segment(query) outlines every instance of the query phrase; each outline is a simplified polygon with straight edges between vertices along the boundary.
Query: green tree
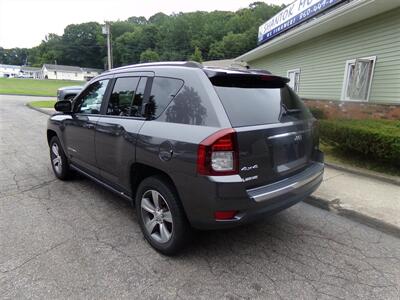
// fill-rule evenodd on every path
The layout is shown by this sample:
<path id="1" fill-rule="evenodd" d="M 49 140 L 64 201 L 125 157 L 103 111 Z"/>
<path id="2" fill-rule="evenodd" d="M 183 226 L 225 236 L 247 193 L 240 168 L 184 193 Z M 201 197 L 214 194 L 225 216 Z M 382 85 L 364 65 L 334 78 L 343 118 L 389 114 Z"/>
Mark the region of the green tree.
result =
<path id="1" fill-rule="evenodd" d="M 113 40 L 116 40 L 118 37 L 127 32 L 131 32 L 134 31 L 137 26 L 136 24 L 130 22 L 124 21 L 116 21 L 111 23 L 111 35 Z"/>
<path id="2" fill-rule="evenodd" d="M 197 47 L 196 46 L 194 52 L 189 58 L 189 60 L 195 61 L 201 63 L 203 61 L 202 54 L 201 50 Z"/>
<path id="3" fill-rule="evenodd" d="M 148 49 L 146 50 L 140 54 L 140 62 L 142 63 L 151 62 L 155 62 L 160 61 L 160 57 L 158 53 L 150 49 Z"/>
<path id="4" fill-rule="evenodd" d="M 0 64 L 23 65 L 27 62 L 29 50 L 25 48 L 19 48 L 5 49 L 0 47 Z"/>
<path id="5" fill-rule="evenodd" d="M 142 25 L 147 24 L 147 19 L 144 17 L 142 16 L 138 16 L 140 17 L 132 16 L 134 17 L 129 17 L 127 21 L 130 23 L 136 24 L 138 25 Z"/>
<path id="6" fill-rule="evenodd" d="M 259 1 L 250 4 L 248 8 L 241 9 L 235 12 L 222 11 L 204 12 L 200 11 L 167 15 L 163 13 L 156 13 L 148 19 L 142 16 L 133 16 L 124 21 L 116 21 L 111 23 L 114 62 L 115 66 L 137 63 L 141 61 L 141 54 L 147 60 L 148 50 L 158 55 L 157 60 L 179 60 L 192 59 L 198 61 L 205 59 L 223 59 L 235 57 L 255 47 L 257 42 L 258 27 L 285 6 L 270 5 Z M 0 63 L 15 64 L 23 64 L 27 62 L 31 65 L 40 66 L 44 63 L 53 63 L 91 67 L 103 68 L 106 57 L 106 44 L 105 37 L 101 31 L 101 25 L 95 22 L 90 22 L 66 26 L 63 35 L 50 34 L 37 46 L 30 49 L 6 49 L 0 48 Z M 153 54 L 150 59 L 155 59 Z"/>
<path id="7" fill-rule="evenodd" d="M 77 65 L 83 67 L 103 67 L 103 59 L 105 56 L 105 39 L 102 33 L 100 24 L 93 22 L 69 25 L 65 28 L 61 43 L 63 55 L 61 60 L 63 64 L 72 65 Z"/>
<path id="8" fill-rule="evenodd" d="M 254 34 L 254 30 L 250 30 L 244 33 L 234 33 L 230 32 L 220 41 L 214 43 L 211 46 L 209 54 L 210 59 L 222 59 L 233 58 L 243 53 L 256 46 L 256 35 Z"/>

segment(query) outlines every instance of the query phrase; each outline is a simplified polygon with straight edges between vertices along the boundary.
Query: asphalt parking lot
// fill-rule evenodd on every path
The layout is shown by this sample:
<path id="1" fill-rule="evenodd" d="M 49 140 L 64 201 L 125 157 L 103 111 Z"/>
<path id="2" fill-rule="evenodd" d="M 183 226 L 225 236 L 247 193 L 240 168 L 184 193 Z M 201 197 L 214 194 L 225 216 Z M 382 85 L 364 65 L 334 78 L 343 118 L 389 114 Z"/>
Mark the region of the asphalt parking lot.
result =
<path id="1" fill-rule="evenodd" d="M 29 298 L 63 299 L 68 298 L 109 298 L 165 299 L 169 298 L 238 299 L 260 298 L 267 299 L 400 299 L 400 240 L 360 224 L 303 203 L 261 222 L 244 227 L 226 231 L 198 233 L 193 242 L 180 256 L 172 258 L 162 256 L 150 248 L 142 237 L 133 209 L 123 200 L 87 179 L 79 177 L 69 182 L 57 181 L 53 175 L 49 161 L 45 133 L 47 116 L 24 106 L 30 97 L 0 96 L 0 299 Z"/>

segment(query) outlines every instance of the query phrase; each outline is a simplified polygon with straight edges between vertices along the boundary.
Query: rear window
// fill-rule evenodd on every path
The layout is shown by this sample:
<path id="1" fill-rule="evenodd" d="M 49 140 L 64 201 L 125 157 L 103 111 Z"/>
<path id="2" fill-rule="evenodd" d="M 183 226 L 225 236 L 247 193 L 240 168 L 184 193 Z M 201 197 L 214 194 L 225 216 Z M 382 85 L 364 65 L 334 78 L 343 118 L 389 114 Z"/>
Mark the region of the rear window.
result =
<path id="1" fill-rule="evenodd" d="M 165 109 L 171 101 L 176 95 L 183 85 L 183 81 L 179 79 L 170 78 L 162 77 L 155 77 L 152 84 L 151 94 L 149 100 L 148 106 L 149 106 L 148 110 L 149 114 L 151 114 L 153 118 L 157 118 Z"/>
<path id="2" fill-rule="evenodd" d="M 256 85 L 253 87 L 247 83 L 245 86 L 236 85 L 224 86 L 219 85 L 214 87 L 224 107 L 233 127 L 260 125 L 265 124 L 294 121 L 311 118 L 311 115 L 300 99 L 289 87 L 284 84 L 272 87 Z"/>

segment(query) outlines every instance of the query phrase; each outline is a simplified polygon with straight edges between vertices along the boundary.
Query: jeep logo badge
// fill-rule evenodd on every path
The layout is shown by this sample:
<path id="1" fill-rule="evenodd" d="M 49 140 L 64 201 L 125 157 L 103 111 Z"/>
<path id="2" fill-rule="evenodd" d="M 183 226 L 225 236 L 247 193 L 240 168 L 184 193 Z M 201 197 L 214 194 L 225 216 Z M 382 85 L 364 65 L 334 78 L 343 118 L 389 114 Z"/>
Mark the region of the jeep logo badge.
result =
<path id="1" fill-rule="evenodd" d="M 297 141 L 302 141 L 302 135 L 297 135 L 294 137 L 294 141 L 299 142 Z"/>

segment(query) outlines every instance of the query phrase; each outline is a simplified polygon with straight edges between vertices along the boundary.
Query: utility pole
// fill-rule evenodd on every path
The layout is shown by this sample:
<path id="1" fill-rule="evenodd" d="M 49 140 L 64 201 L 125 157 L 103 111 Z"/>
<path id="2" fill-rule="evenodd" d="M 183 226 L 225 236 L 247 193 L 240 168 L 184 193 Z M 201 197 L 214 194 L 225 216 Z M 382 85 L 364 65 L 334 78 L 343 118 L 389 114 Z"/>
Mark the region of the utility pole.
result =
<path id="1" fill-rule="evenodd" d="M 58 79 L 57 68 L 57 60 L 54 61 L 54 62 L 56 70 L 55 72 L 56 78 L 57 79 Z"/>
<path id="2" fill-rule="evenodd" d="M 111 33 L 110 22 L 106 21 L 102 28 L 102 33 L 107 35 L 107 51 L 108 65 L 108 69 L 112 69 L 113 62 L 112 59 L 112 54 L 111 37 Z"/>

